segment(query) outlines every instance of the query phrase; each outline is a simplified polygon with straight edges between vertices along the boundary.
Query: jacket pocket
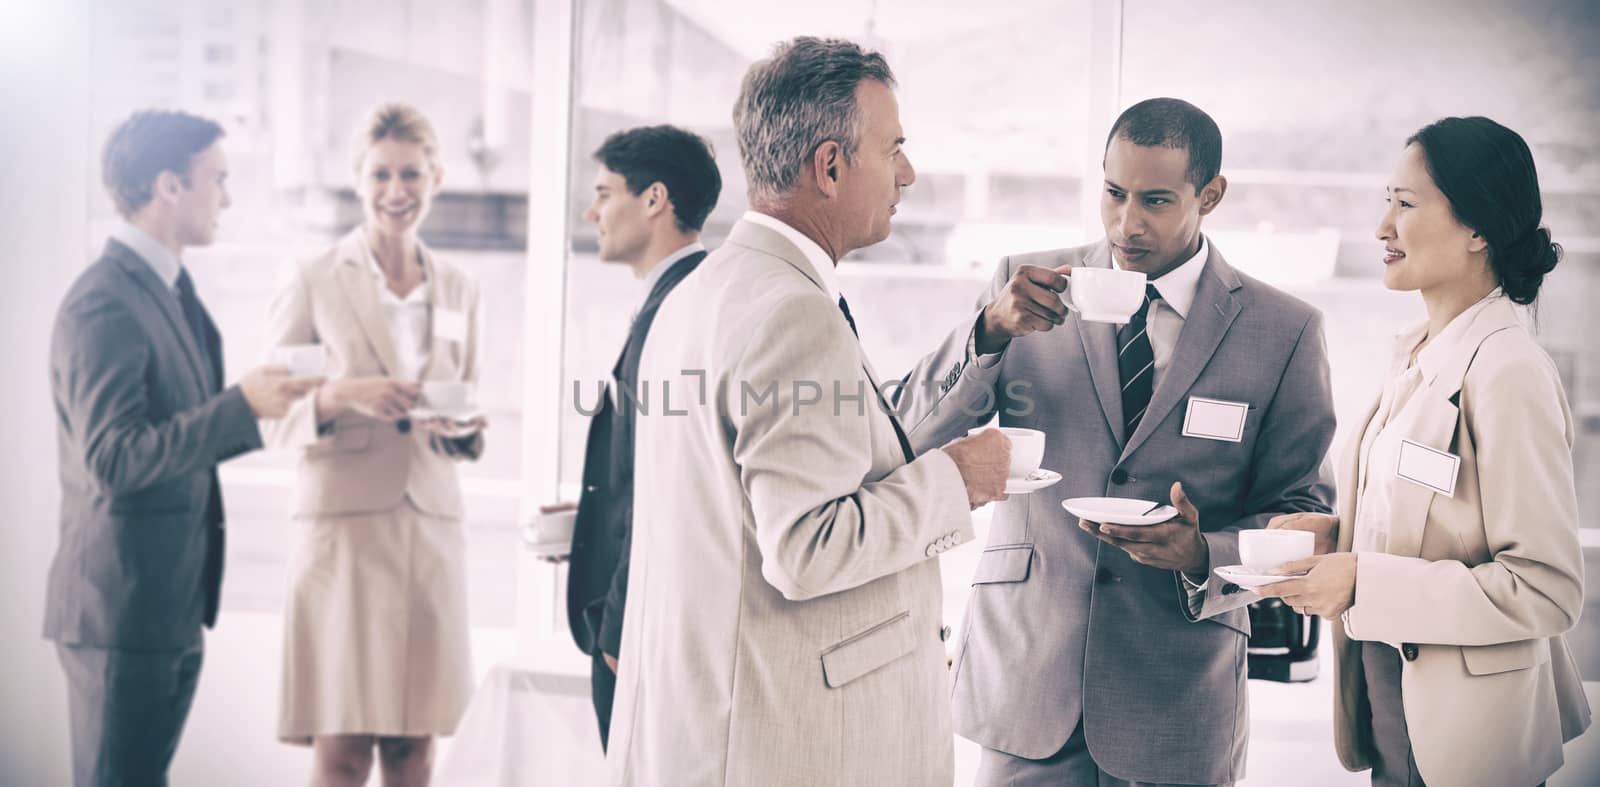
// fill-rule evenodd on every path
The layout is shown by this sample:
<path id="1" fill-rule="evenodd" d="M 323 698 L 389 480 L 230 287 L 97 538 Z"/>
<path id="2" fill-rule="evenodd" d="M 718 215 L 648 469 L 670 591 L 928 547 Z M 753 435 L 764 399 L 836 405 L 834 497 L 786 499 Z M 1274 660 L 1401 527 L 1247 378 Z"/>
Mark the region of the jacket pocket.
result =
<path id="1" fill-rule="evenodd" d="M 1482 646 L 1463 646 L 1461 650 L 1466 669 L 1471 674 L 1481 676 L 1531 668 L 1550 659 L 1549 641 L 1541 638 Z"/>
<path id="2" fill-rule="evenodd" d="M 306 449 L 307 456 L 317 456 L 336 453 L 347 453 L 364 451 L 371 442 L 372 424 L 335 424 L 332 440 L 323 440 L 313 444 Z"/>
<path id="3" fill-rule="evenodd" d="M 986 548 L 980 559 L 971 584 L 975 585 L 995 583 L 1021 582 L 1029 576 L 1034 545 L 1030 543 L 1003 545 Z"/>
<path id="4" fill-rule="evenodd" d="M 917 645 L 913 623 L 907 610 L 858 634 L 852 636 L 824 650 L 821 655 L 825 684 L 831 688 L 839 688 L 913 651 Z"/>

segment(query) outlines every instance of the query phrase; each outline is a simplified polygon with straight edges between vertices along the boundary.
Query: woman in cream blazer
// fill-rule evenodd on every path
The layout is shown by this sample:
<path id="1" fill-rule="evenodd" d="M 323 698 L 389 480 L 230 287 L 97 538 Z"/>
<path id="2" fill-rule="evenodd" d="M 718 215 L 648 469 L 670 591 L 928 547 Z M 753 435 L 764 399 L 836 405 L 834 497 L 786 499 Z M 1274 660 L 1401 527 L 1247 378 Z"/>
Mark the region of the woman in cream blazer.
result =
<path id="1" fill-rule="evenodd" d="M 461 497 L 454 461 L 476 459 L 483 451 L 482 418 L 463 423 L 411 415 L 427 382 L 475 382 L 479 363 L 479 291 L 468 277 L 435 257 L 416 236 L 440 182 L 434 135 L 426 120 L 410 107 L 386 104 L 373 114 L 358 155 L 358 189 L 367 220 L 329 250 L 294 266 L 271 308 L 270 337 L 276 346 L 321 343 L 329 360 L 328 383 L 266 429 L 268 443 L 300 452 L 293 511 L 302 535 L 292 563 L 285 630 L 279 737 L 288 743 L 313 743 L 316 785 L 364 784 L 377 751 L 386 785 L 427 783 L 433 735 L 453 733 L 471 689 Z"/>
<path id="2" fill-rule="evenodd" d="M 1585 731 L 1591 718 L 1580 675 L 1563 634 L 1574 627 L 1583 604 L 1583 570 L 1572 459 L 1574 426 L 1556 368 L 1524 326 L 1514 305 L 1530 304 L 1561 253 L 1540 223 L 1542 210 L 1534 162 L 1520 135 L 1485 118 L 1444 118 L 1412 136 L 1388 188 L 1389 206 L 1376 236 L 1385 243 L 1385 286 L 1421 292 L 1428 322 L 1398 337 L 1385 390 L 1354 429 L 1339 469 L 1339 516 L 1289 515 L 1268 525 L 1315 531 L 1322 555 L 1280 567 L 1280 573 L 1310 573 L 1257 591 L 1334 620 L 1336 750 L 1349 770 L 1371 769 L 1374 785 L 1535 785 L 1562 766 L 1562 744 Z"/>

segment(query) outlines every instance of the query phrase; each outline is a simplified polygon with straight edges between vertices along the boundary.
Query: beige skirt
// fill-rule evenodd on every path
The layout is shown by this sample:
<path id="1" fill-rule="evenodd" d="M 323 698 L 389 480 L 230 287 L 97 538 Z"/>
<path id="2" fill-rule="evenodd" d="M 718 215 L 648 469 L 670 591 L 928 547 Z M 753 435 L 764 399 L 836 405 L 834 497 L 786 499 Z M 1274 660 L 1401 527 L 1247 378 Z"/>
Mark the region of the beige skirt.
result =
<path id="1" fill-rule="evenodd" d="M 313 736 L 348 734 L 415 737 L 453 734 L 471 694 L 471 674 L 463 528 L 460 521 L 424 515 L 407 501 L 387 512 L 298 521 L 300 537 L 290 564 L 290 586 L 285 620 L 279 737 L 284 742 L 309 744 Z"/>

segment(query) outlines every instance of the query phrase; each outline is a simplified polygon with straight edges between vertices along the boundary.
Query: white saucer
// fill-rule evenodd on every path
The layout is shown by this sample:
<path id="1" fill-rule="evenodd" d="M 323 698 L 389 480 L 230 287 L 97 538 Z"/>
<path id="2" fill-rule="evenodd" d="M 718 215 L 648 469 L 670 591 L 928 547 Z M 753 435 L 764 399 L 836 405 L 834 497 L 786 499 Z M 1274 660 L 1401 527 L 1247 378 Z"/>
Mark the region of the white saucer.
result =
<path id="1" fill-rule="evenodd" d="M 426 407 L 416 407 L 406 413 L 410 418 L 419 419 L 441 418 L 453 420 L 459 423 L 467 423 L 485 414 L 481 409 L 473 407 L 454 409 L 438 409 Z"/>
<path id="2" fill-rule="evenodd" d="M 1009 478 L 1004 491 L 1008 495 L 1014 495 L 1027 494 L 1050 486 L 1060 481 L 1062 477 L 1059 473 L 1042 468 L 1034 471 L 1024 478 Z"/>
<path id="3" fill-rule="evenodd" d="M 1177 516 L 1178 512 L 1171 505 L 1163 505 L 1145 514 L 1156 501 L 1121 498 L 1093 497 L 1082 497 L 1064 500 L 1062 504 L 1066 510 L 1083 520 L 1097 523 L 1136 526 L 1152 525 L 1165 522 Z"/>
<path id="4" fill-rule="evenodd" d="M 1252 589 L 1286 580 L 1305 576 L 1305 573 L 1294 575 L 1280 575 L 1256 573 L 1240 565 L 1219 567 L 1213 570 L 1216 575 L 1226 581 L 1247 589 Z"/>

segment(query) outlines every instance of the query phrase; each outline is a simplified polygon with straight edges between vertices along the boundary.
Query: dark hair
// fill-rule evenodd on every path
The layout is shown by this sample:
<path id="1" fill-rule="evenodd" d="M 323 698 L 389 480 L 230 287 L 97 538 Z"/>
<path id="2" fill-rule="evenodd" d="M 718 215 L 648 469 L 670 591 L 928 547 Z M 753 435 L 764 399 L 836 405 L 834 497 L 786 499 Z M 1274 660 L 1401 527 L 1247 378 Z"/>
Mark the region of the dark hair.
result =
<path id="1" fill-rule="evenodd" d="M 1542 203 L 1535 164 L 1526 142 L 1517 133 L 1483 116 L 1442 118 L 1414 133 L 1406 143 L 1418 145 L 1431 178 L 1448 200 L 1454 217 L 1487 242 L 1489 263 L 1499 285 L 1514 303 L 1530 304 L 1537 298 L 1544 276 L 1552 271 L 1563 255 L 1561 245 L 1552 242 L 1550 230 L 1542 226 Z"/>
<path id="2" fill-rule="evenodd" d="M 719 198 L 721 179 L 710 143 L 692 132 L 668 124 L 629 129 L 608 136 L 594 154 L 594 159 L 622 177 L 631 193 L 637 195 L 654 183 L 659 182 L 665 186 L 679 232 L 698 232 Z"/>
<path id="3" fill-rule="evenodd" d="M 1125 110 L 1114 123 L 1107 137 L 1106 148 L 1118 137 L 1140 146 L 1187 150 L 1189 159 L 1185 178 L 1194 186 L 1196 194 L 1220 172 L 1222 153 L 1222 141 L 1219 128 L 1208 114 L 1188 102 L 1173 98 L 1152 98 L 1137 103 Z"/>
<path id="4" fill-rule="evenodd" d="M 215 121 L 181 112 L 145 110 L 135 113 L 113 131 L 104 148 L 102 162 L 102 179 L 120 214 L 127 218 L 151 201 L 154 182 L 161 172 L 170 171 L 180 176 L 187 185 L 193 157 L 207 149 L 225 133 Z"/>

